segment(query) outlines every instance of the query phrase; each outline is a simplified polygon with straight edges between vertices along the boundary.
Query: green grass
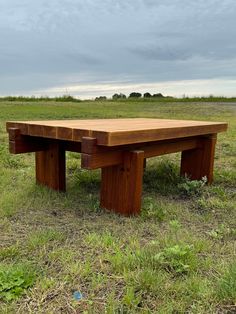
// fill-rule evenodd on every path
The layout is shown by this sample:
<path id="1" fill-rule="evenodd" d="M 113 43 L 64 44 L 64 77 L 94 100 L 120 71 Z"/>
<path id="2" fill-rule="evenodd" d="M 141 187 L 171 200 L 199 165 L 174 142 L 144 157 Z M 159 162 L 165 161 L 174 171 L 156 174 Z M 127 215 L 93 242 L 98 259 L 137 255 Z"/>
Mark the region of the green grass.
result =
<path id="1" fill-rule="evenodd" d="M 236 298 L 236 262 L 234 261 L 235 262 L 231 265 L 229 267 L 225 272 L 224 274 L 220 279 L 217 288 L 217 293 L 219 300 L 229 302 L 235 302 Z"/>
<path id="2" fill-rule="evenodd" d="M 54 100 L 37 101 L 33 99 L 8 101 L 2 99 L 0 103 L 0 282 L 0 313 L 197 313 L 236 313 L 236 278 L 235 274 L 236 242 L 236 104 L 222 99 L 166 100 L 131 100 L 95 102 L 91 101 L 73 102 Z M 108 118 L 113 117 L 147 117 L 225 121 L 229 123 L 228 133 L 219 134 L 215 160 L 215 179 L 212 186 L 205 185 L 204 181 L 196 182 L 180 179 L 179 174 L 180 153 L 149 159 L 144 176 L 142 214 L 138 217 L 129 218 L 118 216 L 100 209 L 99 202 L 100 171 L 86 171 L 80 168 L 80 155 L 73 153 L 67 153 L 67 193 L 58 193 L 35 185 L 33 154 L 13 155 L 8 154 L 8 140 L 4 124 L 8 120 Z M 76 290 L 82 293 L 83 298 L 79 301 L 72 296 Z"/>
<path id="3" fill-rule="evenodd" d="M 22 296 L 22 295 L 25 291 L 27 289 L 33 285 L 34 283 L 35 278 L 35 274 L 33 270 L 31 270 L 29 265 L 25 264 L 0 264 L 0 293 L 1 299 L 7 302 L 17 299 Z"/>

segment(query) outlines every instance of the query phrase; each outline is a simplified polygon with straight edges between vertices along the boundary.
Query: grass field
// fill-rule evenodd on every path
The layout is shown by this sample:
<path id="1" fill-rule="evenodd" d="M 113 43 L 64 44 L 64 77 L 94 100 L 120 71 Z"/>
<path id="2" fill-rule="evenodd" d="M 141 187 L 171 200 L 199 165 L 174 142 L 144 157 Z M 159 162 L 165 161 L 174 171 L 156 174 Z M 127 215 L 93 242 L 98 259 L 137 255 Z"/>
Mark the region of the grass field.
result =
<path id="1" fill-rule="evenodd" d="M 163 102 L 138 100 L 140 101 L 70 102 L 14 102 L 0 101 L 0 313 L 198 313 L 236 313 L 236 103 L 193 102 Z M 67 193 L 58 193 L 35 185 L 33 154 L 13 155 L 8 154 L 8 140 L 5 128 L 5 121 L 10 120 L 103 118 L 142 117 L 225 121 L 229 123 L 229 132 L 219 134 L 215 160 L 215 180 L 213 186 L 207 186 L 202 182 L 190 182 L 179 177 L 179 166 L 180 154 L 176 154 L 149 159 L 145 173 L 142 212 L 140 217 L 130 218 L 120 217 L 99 208 L 100 172 L 80 170 L 80 155 L 73 153 L 67 153 Z"/>

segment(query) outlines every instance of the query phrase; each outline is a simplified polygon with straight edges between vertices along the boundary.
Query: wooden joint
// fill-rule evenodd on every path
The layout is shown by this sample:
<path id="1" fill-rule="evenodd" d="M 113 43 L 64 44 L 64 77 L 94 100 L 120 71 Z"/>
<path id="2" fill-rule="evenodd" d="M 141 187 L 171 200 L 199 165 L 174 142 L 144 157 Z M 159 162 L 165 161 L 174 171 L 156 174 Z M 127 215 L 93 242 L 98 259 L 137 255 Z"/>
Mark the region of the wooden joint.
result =
<path id="1" fill-rule="evenodd" d="M 148 158 L 167 154 L 174 153 L 187 150 L 194 149 L 200 146 L 200 141 L 196 138 L 192 138 L 190 139 L 182 139 L 178 141 L 172 142 L 174 141 L 165 141 L 157 143 L 155 143 L 152 145 L 147 146 L 143 148 L 144 152 L 145 158 Z"/>
<path id="2" fill-rule="evenodd" d="M 29 153 L 34 152 L 47 150 L 48 146 L 48 141 L 44 140 L 45 139 L 34 138 L 27 136 L 22 135 L 17 131 L 11 131 L 9 134 L 9 149 L 10 153 L 14 154 Z"/>
<path id="3" fill-rule="evenodd" d="M 209 135 L 205 135 L 198 138 L 198 147 L 196 148 L 203 149 L 205 148 L 205 144 L 206 146 L 208 142 L 209 144 L 213 142 L 216 143 L 217 139 L 217 134 L 207 134 Z"/>
<path id="4" fill-rule="evenodd" d="M 81 167 L 85 169 L 95 169 L 107 167 L 115 165 L 122 164 L 123 160 L 123 152 L 121 151 L 109 151 L 105 152 L 92 154 L 88 154 L 82 153 L 81 156 Z"/>
<path id="5" fill-rule="evenodd" d="M 217 133 L 212 133 L 214 134 L 209 134 L 201 135 L 197 137 L 199 140 L 208 140 L 206 139 L 212 140 L 216 140 L 217 138 Z"/>
<path id="6" fill-rule="evenodd" d="M 155 142 L 151 144 L 147 145 L 141 145 L 131 148 L 133 147 L 126 146 L 120 147 L 116 150 L 112 148 L 102 146 L 102 147 L 96 145 L 95 139 L 86 139 L 82 143 L 81 167 L 87 169 L 94 169 L 112 166 L 115 165 L 122 164 L 126 153 L 134 152 L 138 152 L 142 151 L 144 155 L 144 158 L 148 158 L 176 152 L 194 149 L 201 148 L 201 142 L 198 138 L 194 138 L 182 140 L 175 142 L 165 141 Z M 86 153 L 88 151 L 91 153 Z"/>
<path id="7" fill-rule="evenodd" d="M 9 128 L 8 130 L 9 136 L 9 140 L 11 141 L 15 141 L 15 140 L 20 138 L 21 136 L 21 132 L 19 128 Z"/>
<path id="8" fill-rule="evenodd" d="M 97 139 L 95 138 L 87 137 L 83 137 L 82 140 L 81 149 L 82 153 L 89 154 L 93 154 L 97 152 L 98 151 L 97 146 Z"/>
<path id="9" fill-rule="evenodd" d="M 214 134 L 209 134 L 204 136 L 205 139 L 217 140 L 217 133 L 212 133 Z"/>
<path id="10" fill-rule="evenodd" d="M 130 147 L 126 145 L 117 146 L 109 147 L 111 146 L 98 145 L 97 139 L 96 138 L 88 137 L 82 137 L 81 150 L 82 153 L 89 154 L 93 154 L 109 152 L 113 151 L 127 150 L 127 147 L 131 148 Z"/>

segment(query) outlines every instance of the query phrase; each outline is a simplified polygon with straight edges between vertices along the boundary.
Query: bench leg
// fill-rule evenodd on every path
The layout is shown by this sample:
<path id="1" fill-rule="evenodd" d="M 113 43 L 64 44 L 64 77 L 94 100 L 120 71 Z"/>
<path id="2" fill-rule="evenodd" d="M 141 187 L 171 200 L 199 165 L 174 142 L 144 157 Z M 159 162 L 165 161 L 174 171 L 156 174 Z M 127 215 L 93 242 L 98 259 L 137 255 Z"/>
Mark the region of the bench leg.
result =
<path id="1" fill-rule="evenodd" d="M 132 152 L 125 152 L 123 164 L 102 168 L 101 200 L 101 207 L 127 216 L 132 215 L 139 214 L 141 209 L 142 184 L 143 176 L 144 151 L 134 151 Z"/>
<path id="2" fill-rule="evenodd" d="M 39 184 L 45 185 L 55 190 L 60 191 L 65 191 L 66 187 L 65 180 L 65 151 L 59 143 L 50 143 L 48 150 L 36 152 L 36 159 L 35 157 L 36 165 L 36 182 Z"/>
<path id="3" fill-rule="evenodd" d="M 193 180 L 198 180 L 202 179 L 205 175 L 209 184 L 213 182 L 213 173 L 214 159 L 216 140 L 216 135 L 214 134 L 212 135 L 206 136 L 199 139 L 200 143 L 199 148 L 188 150 L 182 152 L 181 163 L 181 175 L 185 176 L 186 175 Z"/>

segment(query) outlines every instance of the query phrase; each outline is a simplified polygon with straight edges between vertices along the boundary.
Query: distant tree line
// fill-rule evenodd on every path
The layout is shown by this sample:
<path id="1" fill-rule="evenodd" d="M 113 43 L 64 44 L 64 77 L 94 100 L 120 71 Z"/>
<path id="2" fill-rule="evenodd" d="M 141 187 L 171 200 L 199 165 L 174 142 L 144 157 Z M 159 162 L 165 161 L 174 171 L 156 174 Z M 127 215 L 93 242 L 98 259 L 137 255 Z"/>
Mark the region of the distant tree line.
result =
<path id="1" fill-rule="evenodd" d="M 96 96 L 95 101 L 102 101 L 107 100 L 107 97 L 105 96 L 100 96 L 98 97 L 97 98 Z"/>
<path id="2" fill-rule="evenodd" d="M 117 93 L 113 95 L 112 98 L 112 99 L 116 100 L 117 99 L 125 99 L 128 97 L 126 95 L 122 93 L 118 94 Z"/>
<path id="3" fill-rule="evenodd" d="M 171 96 L 164 96 L 160 93 L 156 93 L 152 94 L 148 92 L 142 94 L 138 92 L 132 92 L 127 96 L 122 93 L 115 93 L 112 97 L 113 100 L 132 99 L 157 99 L 157 98 L 165 100 L 175 99 L 182 102 L 187 102 L 192 100 L 195 101 L 206 101 L 210 102 L 217 101 L 225 101 L 223 102 L 232 101 L 236 102 L 236 97 L 212 96 L 214 95 L 207 96 L 197 97 L 191 97 L 183 95 L 182 98 L 175 98 Z M 0 102 L 8 101 L 11 102 L 17 101 L 28 102 L 39 102 L 37 101 L 46 102 L 50 101 L 55 102 L 79 102 L 84 101 L 76 97 L 69 95 L 61 95 L 63 96 L 53 97 L 43 96 L 39 97 L 33 96 L 0 96 Z M 109 99 L 105 96 L 99 96 L 94 99 L 97 101 L 105 101 Z"/>
<path id="4" fill-rule="evenodd" d="M 164 96 L 160 93 L 150 94 L 152 93 L 147 92 L 142 95 L 141 93 L 137 92 L 133 92 L 129 94 L 128 98 L 157 98 L 159 97 L 164 98 Z M 112 99 L 123 99 L 127 98 L 126 95 L 122 94 L 114 94 L 112 97 Z"/>
<path id="5" fill-rule="evenodd" d="M 48 101 L 65 102 L 81 102 L 81 100 L 70 95 L 64 95 L 56 97 L 52 97 L 44 96 L 37 97 L 33 95 L 31 96 L 6 96 L 0 97 L 0 101 L 13 101 L 11 102 L 18 101 L 31 102 L 44 101 Z"/>
<path id="6" fill-rule="evenodd" d="M 130 98 L 128 99 L 137 98 L 164 98 L 166 97 L 162 95 L 164 94 L 158 93 L 152 94 L 148 92 L 147 92 L 142 95 L 141 93 L 137 92 L 133 92 L 129 94 L 129 96 L 124 95 L 126 94 L 120 93 L 115 93 L 112 97 L 113 100 L 125 99 Z M 96 101 L 100 101 L 107 100 L 107 97 L 105 96 L 100 96 L 95 98 Z"/>
<path id="7" fill-rule="evenodd" d="M 214 102 L 218 101 L 227 102 L 236 102 L 236 97 L 214 96 L 215 95 L 197 97 L 199 96 L 192 97 L 184 95 L 180 98 L 169 96 L 163 96 L 160 92 L 152 95 L 148 92 L 143 94 L 138 93 L 134 92 L 136 93 L 131 93 L 128 97 L 123 94 L 114 94 L 111 98 L 115 100 L 124 99 L 157 99 L 157 98 L 165 100 L 175 100 L 179 102 L 199 101 Z M 24 102 L 50 102 L 82 102 L 83 100 L 73 96 L 67 95 L 62 96 L 54 97 L 43 96 L 39 97 L 33 96 L 27 97 L 29 96 L 0 96 L 0 102 L 15 102 L 19 101 Z M 109 99 L 105 96 L 100 96 L 95 98 L 96 101 L 105 101 Z"/>

